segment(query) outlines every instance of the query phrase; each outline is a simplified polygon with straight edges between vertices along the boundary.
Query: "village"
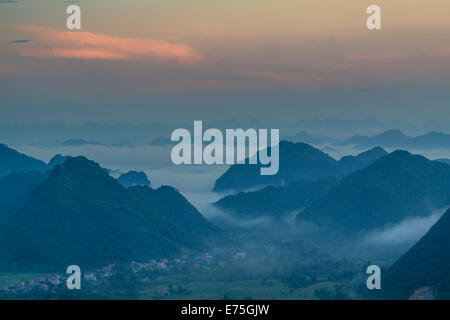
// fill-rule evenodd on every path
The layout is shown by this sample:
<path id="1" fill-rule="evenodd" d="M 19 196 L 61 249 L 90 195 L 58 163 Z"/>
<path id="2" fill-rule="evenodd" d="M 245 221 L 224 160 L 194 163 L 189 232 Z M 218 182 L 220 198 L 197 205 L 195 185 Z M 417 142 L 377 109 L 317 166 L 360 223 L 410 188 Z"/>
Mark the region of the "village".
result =
<path id="1" fill-rule="evenodd" d="M 199 255 L 183 255 L 178 258 L 170 259 L 151 260 L 147 262 L 138 262 L 134 261 L 128 264 L 120 264 L 114 263 L 104 266 L 93 271 L 87 271 L 82 273 L 82 288 L 95 292 L 98 289 L 105 287 L 111 277 L 119 273 L 128 272 L 134 275 L 144 284 L 151 282 L 150 275 L 156 275 L 158 278 L 176 268 L 187 268 L 195 270 L 199 270 L 203 268 L 224 268 L 227 264 L 225 256 L 216 257 L 208 253 L 203 253 Z M 50 294 L 57 294 L 58 290 L 64 289 L 68 291 L 66 284 L 67 280 L 70 275 L 63 273 L 60 274 L 56 273 L 38 277 L 35 279 L 14 284 L 0 283 L 0 296 L 6 298 L 16 298 L 26 295 L 34 290 L 44 291 Z M 164 286 L 156 290 L 155 294 L 162 298 L 169 295 L 169 291 Z M 245 259 L 246 253 L 241 251 L 231 253 L 231 259 Z"/>

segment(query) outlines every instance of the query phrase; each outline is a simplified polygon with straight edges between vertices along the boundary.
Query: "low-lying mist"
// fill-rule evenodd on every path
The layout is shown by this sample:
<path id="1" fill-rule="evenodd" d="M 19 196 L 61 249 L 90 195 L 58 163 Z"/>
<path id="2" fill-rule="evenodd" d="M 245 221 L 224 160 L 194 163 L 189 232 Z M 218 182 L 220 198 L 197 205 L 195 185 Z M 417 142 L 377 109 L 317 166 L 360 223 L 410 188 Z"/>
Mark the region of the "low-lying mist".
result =
<path id="1" fill-rule="evenodd" d="M 421 238 L 440 217 L 445 209 L 434 210 L 430 215 L 418 218 L 414 217 L 408 218 L 394 225 L 387 226 L 381 229 L 372 231 L 349 240 L 349 235 L 344 235 L 311 223 L 300 223 L 294 218 L 302 209 L 286 212 L 279 217 L 261 214 L 259 218 L 245 218 L 216 207 L 212 204 L 227 194 L 219 194 L 212 191 L 216 179 L 226 171 L 229 166 L 209 166 L 205 165 L 177 166 L 172 165 L 170 161 L 170 146 L 165 147 L 144 145 L 131 147 L 105 146 L 48 146 L 44 147 L 33 145 L 23 145 L 17 148 L 20 151 L 40 159 L 47 161 L 55 154 L 74 155 L 82 155 L 97 162 L 103 167 L 122 172 L 130 170 L 142 170 L 148 175 L 153 187 L 168 185 L 175 187 L 209 220 L 233 236 L 241 248 L 254 247 L 262 243 L 274 242 L 275 246 L 289 242 L 304 241 L 319 246 L 321 254 L 317 253 L 317 259 L 321 259 L 324 253 L 336 259 L 380 259 L 389 263 L 396 259 Z M 431 158 L 444 157 L 450 157 L 448 153 L 434 150 L 422 151 L 415 153 L 421 153 Z M 353 150 L 349 149 L 336 150 L 331 154 L 336 158 L 349 153 L 354 154 L 364 150 Z"/>
<path id="2" fill-rule="evenodd" d="M 440 218 L 448 208 L 448 207 L 440 209 L 434 210 L 430 215 L 422 217 L 409 217 L 396 224 L 388 226 L 380 230 L 376 230 L 371 232 L 364 238 L 364 242 L 369 245 L 390 246 L 404 245 L 409 246 L 418 241 Z"/>

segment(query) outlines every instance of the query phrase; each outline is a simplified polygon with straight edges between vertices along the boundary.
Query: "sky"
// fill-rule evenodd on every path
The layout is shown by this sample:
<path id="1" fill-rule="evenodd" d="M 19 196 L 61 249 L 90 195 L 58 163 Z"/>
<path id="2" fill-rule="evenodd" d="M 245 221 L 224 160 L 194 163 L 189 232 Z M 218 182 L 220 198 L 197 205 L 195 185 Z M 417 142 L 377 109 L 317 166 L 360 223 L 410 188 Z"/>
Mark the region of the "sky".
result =
<path id="1" fill-rule="evenodd" d="M 0 124 L 53 123 L 81 124 L 94 121 L 136 123 L 159 121 L 170 122 L 191 120 L 256 119 L 268 122 L 297 121 L 316 118 L 377 119 L 387 121 L 434 122 L 450 123 L 450 2 L 443 0 L 420 1 L 416 0 L 226 0 L 174 0 L 82 1 L 32 0 L 0 1 Z M 75 3 L 81 7 L 82 31 L 66 30 L 66 7 Z M 368 30 L 366 26 L 366 8 L 374 3 L 381 7 L 382 30 Z"/>

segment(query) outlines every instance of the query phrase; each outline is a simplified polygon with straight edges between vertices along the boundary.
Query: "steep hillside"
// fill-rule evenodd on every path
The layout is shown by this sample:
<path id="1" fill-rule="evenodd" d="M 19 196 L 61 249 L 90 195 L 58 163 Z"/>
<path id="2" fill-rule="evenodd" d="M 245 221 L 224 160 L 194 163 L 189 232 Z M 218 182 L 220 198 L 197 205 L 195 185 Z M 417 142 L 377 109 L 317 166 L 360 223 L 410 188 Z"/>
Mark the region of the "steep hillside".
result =
<path id="1" fill-rule="evenodd" d="M 211 235 L 220 235 L 219 231 L 205 220 L 178 192 L 172 189 L 168 192 L 166 188 L 152 190 L 148 188 L 127 190 L 111 177 L 97 164 L 82 157 L 67 159 L 62 165 L 57 165 L 46 180 L 34 190 L 28 201 L 14 217 L 3 238 L 3 244 L 7 251 L 6 260 L 19 266 L 62 266 L 71 264 L 88 265 L 99 265 L 119 261 L 146 260 L 157 257 L 170 257 L 184 250 L 205 249 L 212 240 Z"/>

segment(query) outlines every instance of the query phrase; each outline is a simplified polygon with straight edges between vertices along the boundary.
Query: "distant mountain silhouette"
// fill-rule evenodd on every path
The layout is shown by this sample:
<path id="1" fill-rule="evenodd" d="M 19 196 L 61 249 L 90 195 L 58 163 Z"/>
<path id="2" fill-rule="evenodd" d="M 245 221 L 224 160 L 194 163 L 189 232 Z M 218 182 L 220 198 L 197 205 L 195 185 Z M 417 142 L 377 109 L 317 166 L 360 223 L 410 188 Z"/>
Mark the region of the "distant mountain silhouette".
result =
<path id="1" fill-rule="evenodd" d="M 102 145 L 102 143 L 95 141 L 90 141 L 83 139 L 70 139 L 65 141 L 61 144 L 64 146 L 76 146 L 93 145 Z"/>
<path id="2" fill-rule="evenodd" d="M 382 157 L 388 154 L 385 150 L 379 147 L 374 148 L 369 150 L 361 153 L 356 156 L 345 156 L 340 159 L 338 163 L 340 173 L 345 176 L 353 172 L 364 168 L 371 164 Z"/>
<path id="3" fill-rule="evenodd" d="M 0 144 L 0 177 L 14 172 L 22 172 L 39 171 L 43 172 L 47 170 L 47 164 L 44 162 L 28 156 L 24 154 L 20 153 L 15 150 L 10 148 L 4 144 Z"/>
<path id="4" fill-rule="evenodd" d="M 145 186 L 150 186 L 150 181 L 149 181 L 147 176 L 144 172 L 132 171 L 128 171 L 128 172 L 121 175 L 120 176 L 117 180 L 120 184 L 126 188 L 128 188 L 132 186 L 136 186 L 140 185 Z"/>
<path id="5" fill-rule="evenodd" d="M 321 151 L 305 143 L 294 143 L 286 141 L 281 141 L 279 145 L 280 161 L 279 171 L 276 175 L 270 176 L 264 176 L 260 175 L 260 165 L 233 165 L 220 177 L 216 181 L 213 190 L 217 192 L 228 190 L 244 190 L 253 187 L 263 185 L 275 185 L 301 179 L 315 180 L 331 176 L 338 176 L 337 161 Z"/>
<path id="6" fill-rule="evenodd" d="M 241 192 L 235 195 L 229 195 L 217 201 L 214 206 L 228 210 L 230 213 L 235 214 L 240 217 L 253 218 L 259 217 L 267 215 L 278 217 L 293 210 L 299 209 L 305 206 L 310 202 L 318 198 L 338 183 L 338 179 L 334 178 L 326 178 L 322 180 L 314 181 L 301 180 L 282 186 L 270 186 L 254 192 Z"/>
<path id="7" fill-rule="evenodd" d="M 436 161 L 444 163 L 450 165 L 450 159 L 437 159 Z"/>
<path id="8" fill-rule="evenodd" d="M 156 146 L 160 146 L 162 147 L 174 144 L 169 137 L 160 136 L 148 142 L 149 145 Z"/>
<path id="9" fill-rule="evenodd" d="M 351 156 L 343 157 L 339 162 L 320 150 L 304 143 L 295 143 L 284 141 L 280 141 L 280 168 L 278 174 L 271 176 L 261 176 L 259 171 L 260 165 L 232 165 L 222 176 L 217 179 L 213 190 L 219 192 L 229 190 L 243 190 L 258 186 L 271 185 L 278 185 L 299 180 L 319 180 L 328 177 L 341 177 L 355 171 L 363 168 L 388 153 L 381 148 L 377 147 L 355 156 Z"/>
<path id="10" fill-rule="evenodd" d="M 48 165 L 50 168 L 54 168 L 55 166 L 59 164 L 63 164 L 67 159 L 71 158 L 71 156 L 64 156 L 60 154 L 56 154 L 58 155 L 53 156 L 49 162 Z"/>
<path id="11" fill-rule="evenodd" d="M 257 217 L 265 215 L 280 216 L 287 212 L 303 208 L 338 184 L 338 178 L 329 177 L 321 180 L 301 180 L 290 182 L 284 185 L 278 186 L 269 186 L 257 191 L 247 192 L 241 192 L 237 194 L 226 196 L 215 203 L 216 206 L 227 210 L 240 216 Z M 381 148 L 378 147 L 354 156 L 344 156 L 336 163 L 335 176 L 339 177 L 361 169 L 369 165 L 388 153 Z"/>
<path id="12" fill-rule="evenodd" d="M 48 174 L 36 171 L 24 173 L 12 173 L 6 176 L 0 177 L 0 229 L 2 229 L 8 221 L 20 208 L 26 201 L 36 187 L 43 182 L 47 175 Z"/>
<path id="13" fill-rule="evenodd" d="M 335 140 L 331 138 L 315 135 L 310 134 L 304 131 L 301 131 L 294 135 L 286 137 L 283 139 L 285 140 L 293 142 L 301 142 L 306 143 L 312 145 L 317 145 L 315 146 L 321 145 L 328 142 L 334 142 Z"/>
<path id="14" fill-rule="evenodd" d="M 353 145 L 358 148 L 367 148 L 376 146 L 380 146 L 390 148 L 406 148 L 427 149 L 450 148 L 450 134 L 446 134 L 437 132 L 430 132 L 424 135 L 413 137 L 407 136 L 398 130 L 389 130 L 374 136 L 354 136 L 339 144 L 340 145 Z"/>
<path id="15" fill-rule="evenodd" d="M 3 259 L 18 266 L 31 267 L 47 267 L 58 268 L 72 264 L 83 266 L 96 266 L 114 262 L 144 261 L 158 257 L 169 257 L 186 250 L 204 249 L 220 235 L 220 231 L 209 223 L 190 203 L 173 188 L 165 187 L 154 190 L 147 187 L 136 187 L 125 189 L 103 169 L 98 164 L 83 157 L 74 157 L 55 167 L 47 179 L 34 190 L 29 199 L 12 219 L 2 238 L 3 247 L 5 254 Z"/>
<path id="16" fill-rule="evenodd" d="M 440 219 L 428 232 L 425 236 L 421 239 L 395 263 L 391 266 L 383 276 L 383 292 L 385 297 L 397 299 L 408 299 L 416 290 L 421 288 L 430 287 L 432 292 L 436 299 L 450 299 L 450 210 L 448 210 Z"/>
<path id="17" fill-rule="evenodd" d="M 297 218 L 311 221 L 345 231 L 360 231 L 383 227 L 391 223 L 397 223 L 410 216 L 429 216 L 431 208 L 440 208 L 450 203 L 450 166 L 439 162 L 429 160 L 421 156 L 411 154 L 405 151 L 396 151 L 381 158 L 369 166 L 346 177 L 337 186 L 305 209 Z"/>

